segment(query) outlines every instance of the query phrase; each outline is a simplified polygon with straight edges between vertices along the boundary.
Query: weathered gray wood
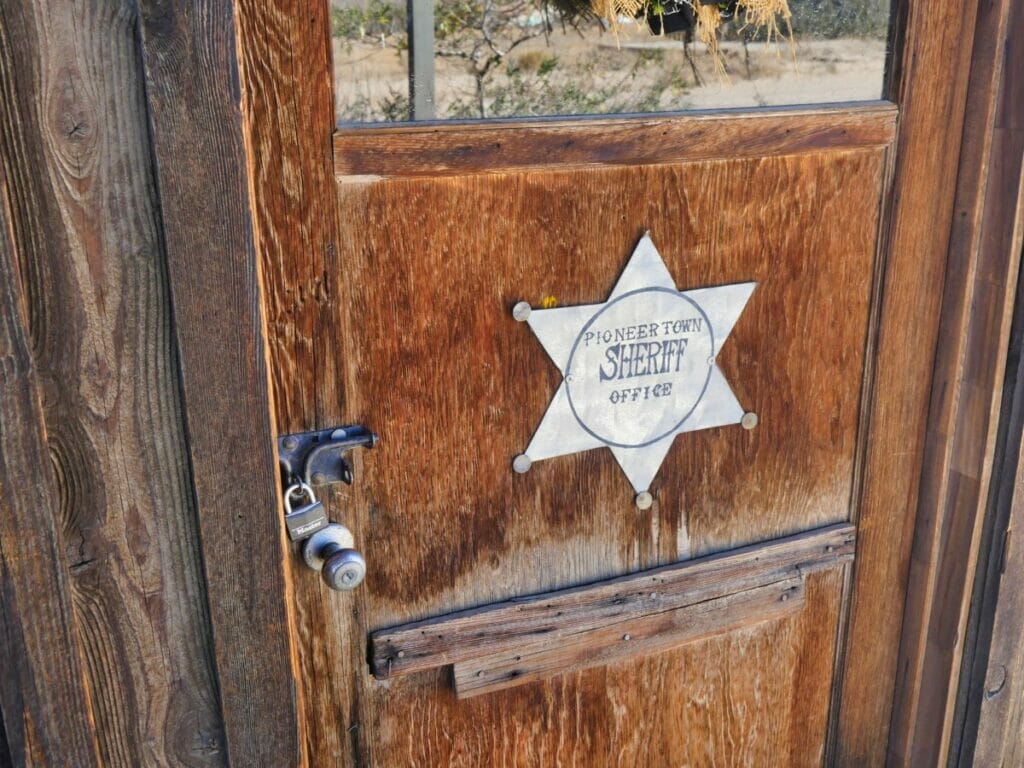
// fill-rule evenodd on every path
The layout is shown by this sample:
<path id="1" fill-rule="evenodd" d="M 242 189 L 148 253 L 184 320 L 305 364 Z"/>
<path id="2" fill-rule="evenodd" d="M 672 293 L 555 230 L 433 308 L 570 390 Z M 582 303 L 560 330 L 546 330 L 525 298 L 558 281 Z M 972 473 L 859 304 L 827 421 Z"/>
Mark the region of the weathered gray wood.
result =
<path id="1" fill-rule="evenodd" d="M 58 527 L 56 486 L 45 439 L 45 427 L 30 345 L 23 284 L 18 269 L 23 254 L 16 253 L 9 206 L 12 192 L 6 176 L 6 162 L 0 166 L 0 706 L 14 760 L 19 764 L 98 766 L 92 719 L 78 645 L 67 568 L 63 554 L 64 542 Z M 5 149 L 9 146 L 11 79 L 3 76 L 0 109 Z M 0 16 L 0 73 L 10 73 L 11 42 L 7 19 Z"/>
<path id="2" fill-rule="evenodd" d="M 637 617 L 667 611 L 787 579 L 852 559 L 854 550 L 854 526 L 838 524 L 786 538 L 574 588 L 512 600 L 374 632 L 370 640 L 371 667 L 375 676 L 383 678 L 459 662 L 496 652 L 512 644 L 528 646 L 542 639 L 546 643 Z"/>
<path id="3" fill-rule="evenodd" d="M 686 644 L 792 615 L 803 608 L 805 591 L 802 577 L 782 581 L 667 611 L 627 619 L 599 628 L 556 638 L 527 647 L 510 644 L 497 653 L 454 664 L 454 682 L 458 698 L 466 698 L 509 688 L 551 676 L 570 673 L 627 659 L 663 652 Z"/>
<path id="4" fill-rule="evenodd" d="M 1004 69 L 1011 0 L 979 4 L 972 56 L 963 143 L 959 153 L 955 209 L 951 228 L 940 326 L 904 626 L 901 641 L 898 683 L 889 753 L 894 764 L 945 765 L 952 731 L 956 690 L 981 531 L 987 505 L 1020 250 L 1013 232 L 1024 142 L 1011 140 L 997 128 L 1010 115 L 1020 115 L 1023 104 L 1006 110 L 1004 82 L 1017 73 Z"/>
<path id="5" fill-rule="evenodd" d="M 181 409 L 167 279 L 152 168 L 134 2 L 76 3 L 65 0 L 3 3 L 2 13 L 9 47 L 3 78 L 14 85 L 4 95 L 4 161 L 9 173 L 13 235 L 21 252 L 27 313 L 49 447 L 48 461 L 56 468 L 56 505 L 40 505 L 35 515 L 53 514 L 63 529 L 65 545 L 58 554 L 69 570 L 81 652 L 101 763 L 111 766 L 166 765 L 217 766 L 224 762 L 220 716 L 211 664 L 211 644 Z"/>
<path id="6" fill-rule="evenodd" d="M 966 638 L 951 752 L 956 765 L 1019 765 L 1024 759 L 1024 743 L 1020 740 L 1024 721 L 1024 589 L 1024 472 L 1022 434 L 1024 427 L 1024 274 L 1018 273 L 1013 325 L 1011 330 L 997 444 L 993 459 L 992 481 Z M 1024 41 L 1017 32 L 1024 23 L 1024 3 L 1012 2 L 1006 27 L 1010 31 L 1002 51 L 1003 77 L 999 83 L 998 106 L 994 119 L 983 241 L 989 249 L 1020 253 L 1024 236 L 1024 76 Z M 1010 220 L 1015 206 L 1016 222 Z"/>
<path id="7" fill-rule="evenodd" d="M 240 88 L 236 8 L 230 0 L 174 3 L 140 2 L 143 58 L 184 393 L 218 677 L 229 759 L 233 766 L 288 766 L 302 759 L 291 598 L 284 567 L 283 509 L 278 488 L 258 273 Z"/>

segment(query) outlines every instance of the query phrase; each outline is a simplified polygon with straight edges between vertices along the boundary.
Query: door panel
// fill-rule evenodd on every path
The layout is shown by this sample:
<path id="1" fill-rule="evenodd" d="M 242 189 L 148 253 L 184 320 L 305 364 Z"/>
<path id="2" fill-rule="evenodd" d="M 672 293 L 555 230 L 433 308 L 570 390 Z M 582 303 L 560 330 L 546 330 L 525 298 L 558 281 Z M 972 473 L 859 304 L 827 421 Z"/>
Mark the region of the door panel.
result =
<path id="1" fill-rule="evenodd" d="M 350 366 L 346 413 L 384 433 L 383 443 L 367 455 L 352 505 L 372 510 L 361 539 L 371 560 L 385 565 L 370 577 L 374 624 L 396 623 L 762 541 L 848 519 L 882 165 L 880 149 L 845 153 L 573 172 L 377 183 L 360 189 L 342 188 L 342 220 L 365 222 L 363 230 L 341 249 L 345 269 L 334 323 L 348 330 L 342 365 Z M 649 227 L 672 275 L 684 289 L 753 280 L 759 285 L 718 359 L 740 402 L 761 417 L 756 431 L 726 428 L 678 436 L 654 483 L 655 510 L 638 514 L 628 483 L 608 451 L 599 450 L 539 463 L 524 477 L 513 474 L 510 460 L 526 446 L 561 378 L 529 330 L 512 319 L 509 308 L 522 298 L 536 305 L 551 295 L 563 306 L 604 300 L 643 230 Z"/>
<path id="2" fill-rule="evenodd" d="M 520 153 L 506 172 L 445 172 L 387 179 L 339 176 L 337 213 L 346 236 L 311 297 L 320 306 L 312 357 L 288 361 L 296 373 L 288 400 L 317 403 L 316 426 L 361 422 L 382 433 L 381 445 L 357 458 L 357 484 L 325 493 L 332 517 L 351 526 L 370 566 L 366 583 L 350 596 L 330 594 L 296 563 L 293 574 L 304 690 L 305 736 L 317 764 L 444 765 L 820 764 L 824 750 L 846 572 L 842 566 L 806 576 L 803 607 L 793 615 L 665 651 L 458 700 L 447 667 L 379 681 L 368 672 L 367 635 L 373 630 L 694 558 L 855 518 L 861 406 L 875 290 L 878 217 L 894 110 L 887 110 L 873 131 L 828 132 L 829 112 L 805 118 L 827 141 L 816 147 L 741 114 L 716 121 L 730 142 L 703 141 L 701 118 L 677 118 L 676 132 L 693 127 L 694 160 L 682 141 L 665 150 L 673 162 L 563 168 L 547 151 L 522 161 L 523 141 L 509 143 Z M 612 455 L 603 449 L 541 462 L 524 476 L 512 473 L 511 459 L 524 449 L 562 378 L 535 338 L 509 311 L 517 301 L 583 304 L 603 301 L 647 229 L 681 290 L 755 280 L 759 285 L 717 360 L 741 404 L 761 419 L 752 432 L 734 426 L 679 435 L 651 487 L 655 506 L 642 512 Z M 288 296 L 289 287 L 270 274 L 270 294 Z M 594 147 L 593 127 L 578 128 Z"/>
<path id="3" fill-rule="evenodd" d="M 812 766 L 821 764 L 833 662 L 842 570 L 833 570 L 808 576 L 805 607 L 793 617 L 660 654 L 529 684 L 507 691 L 459 701 L 451 694 L 446 673 L 426 673 L 398 679 L 374 695 L 371 724 L 376 737 L 369 752 L 372 765 L 469 766 L 665 766 L 698 765 Z"/>

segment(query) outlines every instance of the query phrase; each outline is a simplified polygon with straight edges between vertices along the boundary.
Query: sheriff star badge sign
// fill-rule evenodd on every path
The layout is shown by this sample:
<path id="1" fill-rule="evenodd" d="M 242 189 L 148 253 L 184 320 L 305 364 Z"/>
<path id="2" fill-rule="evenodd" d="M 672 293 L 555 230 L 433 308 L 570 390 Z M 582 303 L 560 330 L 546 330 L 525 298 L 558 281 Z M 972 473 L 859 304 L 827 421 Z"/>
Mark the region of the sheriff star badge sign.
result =
<path id="1" fill-rule="evenodd" d="M 512 310 L 516 319 L 526 321 L 564 378 L 528 447 L 512 464 L 517 472 L 526 472 L 535 461 L 608 446 L 638 495 L 645 496 L 677 434 L 743 422 L 744 412 L 714 360 L 756 287 L 754 282 L 680 291 L 648 234 L 643 236 L 607 300 L 600 304 L 533 310 L 523 301 Z"/>

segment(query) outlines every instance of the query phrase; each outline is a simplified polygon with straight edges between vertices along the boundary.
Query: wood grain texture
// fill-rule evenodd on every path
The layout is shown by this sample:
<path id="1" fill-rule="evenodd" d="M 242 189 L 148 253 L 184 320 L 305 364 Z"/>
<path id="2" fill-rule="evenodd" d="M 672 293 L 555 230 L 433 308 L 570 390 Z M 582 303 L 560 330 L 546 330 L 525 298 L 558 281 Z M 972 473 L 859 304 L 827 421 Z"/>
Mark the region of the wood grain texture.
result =
<path id="1" fill-rule="evenodd" d="M 27 316 L 40 391 L 48 452 L 34 467 L 37 477 L 53 466 L 56 485 L 52 507 L 41 494 L 32 511 L 46 529 L 53 514 L 63 534 L 56 567 L 69 570 L 94 734 L 83 730 L 72 715 L 61 726 L 72 739 L 95 737 L 100 761 L 104 766 L 222 765 L 224 758 L 197 533 L 187 464 L 166 270 L 162 251 L 133 3 L 80 4 L 51 0 L 33 3 L 5 3 L 1 12 L 4 40 L 3 144 L 0 153 L 9 178 L 10 230 L 19 246 Z M 47 764 L 86 764 L 72 752 L 49 756 Z M 20 620 L 34 625 L 35 613 L 23 603 Z M 12 481 L 17 487 L 26 481 L 24 471 Z"/>
<path id="2" fill-rule="evenodd" d="M 841 580 L 839 571 L 824 571 L 808 576 L 804 610 L 798 614 L 645 658 L 632 659 L 465 700 L 435 690 L 448 684 L 442 675 L 423 674 L 387 681 L 387 707 L 375 710 L 375 720 L 368 722 L 380 736 L 371 754 L 374 765 L 515 766 L 559 765 L 587 768 L 598 766 L 821 766 Z M 380 727 L 389 720 L 404 727 Z"/>
<path id="3" fill-rule="evenodd" d="M 229 0 L 191 3 L 140 2 L 142 51 L 184 393 L 189 439 L 228 758 L 233 766 L 288 766 L 301 761 L 301 727 L 292 642 L 293 619 L 283 556 L 282 508 L 276 474 L 257 258 L 254 241 L 238 61 L 235 9 Z"/>
<path id="4" fill-rule="evenodd" d="M 846 519 L 873 257 L 873 230 L 882 153 L 869 150 L 811 156 L 407 182 L 398 181 L 345 190 L 340 199 L 346 221 L 362 222 L 362 236 L 345 243 L 346 277 L 330 327 L 347 329 L 348 415 L 381 432 L 381 445 L 361 456 L 363 479 L 347 492 L 354 508 L 371 512 L 375 521 L 364 530 L 367 553 L 389 566 L 372 573 L 368 583 L 378 605 L 372 621 L 379 626 L 444 613 L 439 607 L 490 603 L 498 590 L 511 597 L 629 572 L 657 563 L 717 552 Z M 671 271 L 682 288 L 755 279 L 759 288 L 722 352 L 722 365 L 742 404 L 762 416 L 757 430 L 723 429 L 698 432 L 677 440 L 656 482 L 657 510 L 638 514 L 624 478 L 607 451 L 595 451 L 540 463 L 522 478 L 510 472 L 510 459 L 527 443 L 557 386 L 557 372 L 526 327 L 514 323 L 509 308 L 521 298 L 537 304 L 547 295 L 566 305 L 598 301 L 607 295 L 641 232 L 648 226 Z M 325 395 L 337 391 L 336 381 L 318 382 Z M 523 566 L 563 560 L 548 571 Z M 829 221 L 833 226 L 807 228 L 806 220 Z M 471 210 L 475 225 L 466 228 L 461 217 Z M 491 565 L 486 581 L 471 573 Z"/>
<path id="5" fill-rule="evenodd" d="M 1020 734 L 1024 724 L 1024 642 L 1024 595 L 1017 586 L 1024 575 L 1024 547 L 1014 538 L 1021 536 L 1024 513 L 1024 467 L 1022 463 L 1022 426 L 1024 422 L 1024 375 L 1021 352 L 1024 335 L 1024 303 L 1018 302 L 1007 379 L 1007 402 L 1003 413 L 1005 446 L 996 455 L 994 483 L 998 482 L 992 504 L 993 529 L 978 577 L 981 581 L 973 609 L 979 624 L 977 642 L 966 645 L 974 654 L 965 664 L 961 685 L 964 711 L 960 719 L 961 732 L 954 732 L 953 752 L 956 765 L 966 768 L 973 765 L 1012 766 L 1021 764 L 1024 759 Z"/>
<path id="6" fill-rule="evenodd" d="M 651 742 L 639 743 L 637 683 L 590 684 L 594 671 L 565 682 L 544 726 L 532 720 L 537 706 L 522 707 L 522 692 L 491 704 L 490 716 L 504 725 L 492 734 L 479 734 L 479 711 L 452 711 L 433 672 L 376 685 L 366 678 L 364 638 L 367 630 L 536 591 L 571 585 L 847 519 L 848 514 L 883 156 L 879 144 L 853 152 L 840 142 L 825 156 L 709 167 L 651 166 L 638 174 L 609 168 L 462 179 L 343 186 L 339 221 L 318 206 L 336 193 L 323 187 L 322 133 L 330 100 L 327 20 L 320 12 L 281 1 L 242 6 L 243 78 L 248 87 L 260 243 L 279 431 L 362 421 L 383 432 L 382 450 L 356 458 L 357 486 L 326 493 L 332 515 L 354 527 L 371 564 L 370 582 L 351 596 L 332 595 L 299 567 L 294 571 L 303 685 L 312 689 L 325 679 L 354 681 L 331 696 L 306 697 L 304 722 L 312 761 L 325 764 L 527 764 L 550 757 L 572 740 L 577 697 L 625 697 L 621 707 L 594 720 L 627 759 L 650 757 Z M 785 424 L 799 402 L 738 392 L 743 402 L 769 414 L 757 437 L 716 431 L 729 445 L 723 449 L 704 434 L 669 466 L 654 511 L 637 514 L 610 457 L 594 453 L 537 466 L 532 487 L 512 486 L 507 466 L 542 414 L 555 375 L 528 336 L 509 336 L 511 302 L 555 296 L 564 304 L 604 297 L 639 233 L 648 225 L 667 241 L 680 285 L 728 282 L 733 273 L 776 278 L 780 292 L 753 322 L 821 332 L 832 323 L 840 332 L 823 356 L 767 333 L 768 348 L 735 353 L 735 365 L 763 382 L 757 391 L 801 392 L 819 406 Z M 820 693 L 779 709 L 782 734 L 762 732 L 755 716 L 745 725 L 716 692 L 703 720 L 731 724 L 680 745 L 679 717 L 651 727 L 661 740 L 654 764 L 665 755 L 740 763 L 784 742 L 794 764 L 821 764 L 841 578 L 828 579 L 836 595 L 810 602 L 800 648 L 773 672 Z M 617 761 L 588 736 L 578 739 L 572 761 Z M 323 51 L 308 50 L 301 77 L 292 61 L 302 43 L 325 42 Z M 651 666 L 640 686 L 661 687 L 665 664 Z M 711 644 L 721 667 L 736 642 Z M 734 484 L 715 475 L 753 464 Z M 777 357 L 793 362 L 776 378 L 768 372 Z M 502 375 L 515 370 L 531 377 L 527 388 Z M 757 462 L 762 446 L 778 442 L 779 450 Z M 830 281 L 850 288 L 834 302 Z M 802 479 L 785 483 L 786 470 Z"/>
<path id="7" fill-rule="evenodd" d="M 496 694 L 488 712 L 451 709 L 449 684 L 430 673 L 380 684 L 367 679 L 364 654 L 367 631 L 528 594 L 558 589 L 768 540 L 848 519 L 884 151 L 868 149 L 774 158 L 382 182 L 338 187 L 341 218 L 357 235 L 342 240 L 319 334 L 325 356 L 315 390 L 295 402 L 318 400 L 322 424 L 361 422 L 383 434 L 380 446 L 356 457 L 357 484 L 326 495 L 332 516 L 351 526 L 371 568 L 367 581 L 354 595 L 331 596 L 307 575 L 295 582 L 305 683 L 348 675 L 349 699 L 309 699 L 306 711 L 314 760 L 399 765 L 471 759 L 432 750 L 439 740 L 452 739 L 485 764 L 491 754 L 473 733 L 480 717 L 510 717 L 509 728 L 540 728 L 524 698 L 534 686 Z M 525 477 L 510 472 L 511 458 L 525 446 L 557 385 L 557 372 L 530 333 L 509 315 L 514 302 L 554 296 L 564 306 L 605 298 L 640 234 L 648 227 L 681 288 L 757 279 L 759 288 L 718 359 L 742 404 L 762 417 L 757 430 L 723 429 L 688 434 L 670 453 L 652 490 L 658 502 L 647 512 L 636 511 L 628 484 L 609 453 L 597 451 L 540 463 Z M 595 714 L 594 729 L 609 730 L 611 742 L 581 742 L 574 760 L 607 761 L 609 748 L 631 750 L 646 687 L 657 687 L 677 707 L 685 678 L 658 679 L 649 676 L 615 692 L 627 720 Z M 595 696 L 605 701 L 589 673 L 568 679 L 538 750 L 575 737 L 566 707 Z M 812 687 L 829 685 L 834 654 L 831 644 L 823 660 L 796 651 L 772 671 L 788 681 L 815 669 Z M 650 726 L 673 755 L 694 744 L 672 721 Z M 736 720 L 727 700 L 714 696 L 706 723 Z M 808 698 L 785 708 L 785 716 L 814 721 L 803 705 L 828 707 Z M 836 594 L 807 608 L 810 613 L 839 610 L 838 581 Z M 812 727 L 802 747 L 819 754 L 825 737 Z M 413 722 L 424 752 L 401 741 Z M 538 755 L 525 743 L 512 760 L 525 764 Z M 735 641 L 722 639 L 709 653 L 716 658 Z M 494 737 L 516 740 L 503 726 Z M 759 734 L 759 750 L 774 738 Z"/>
<path id="8" fill-rule="evenodd" d="M 960 687 L 960 710 L 954 724 L 951 752 L 959 765 L 1015 765 L 1024 761 L 1019 735 L 1024 724 L 1023 689 L 1024 672 L 1024 596 L 1018 586 L 1024 573 L 1024 560 L 1019 537 L 1024 529 L 1024 469 L 1021 465 L 1021 439 L 1024 416 L 1024 275 L 1018 274 L 1016 303 L 1008 350 L 997 446 L 993 460 L 992 488 L 982 541 L 970 623 L 963 652 L 965 659 Z M 1015 32 L 1024 24 L 1024 5 L 1011 2 L 1003 51 L 1002 76 L 997 85 L 997 106 L 993 122 L 979 246 L 993 253 L 1020 253 L 1024 236 L 1024 83 L 1024 44 Z"/>
<path id="9" fill-rule="evenodd" d="M 884 278 L 880 298 L 874 370 L 862 487 L 857 500 L 858 550 L 837 718 L 835 764 L 857 766 L 884 763 L 893 701 L 902 615 L 912 542 L 940 310 L 976 12 L 978 0 L 951 0 L 940 5 L 902 1 L 898 6 L 897 62 L 891 92 L 900 109 L 893 184 L 884 221 Z"/>
<path id="10" fill-rule="evenodd" d="M 788 617 L 804 607 L 804 579 L 797 578 L 735 593 L 659 613 L 629 617 L 613 625 L 605 626 L 542 645 L 511 647 L 492 655 L 455 663 L 453 670 L 454 685 L 459 699 L 491 693 L 540 680 L 674 649 L 684 645 Z"/>
<path id="11" fill-rule="evenodd" d="M 263 276 L 265 326 L 277 431 L 281 434 L 350 423 L 337 407 L 348 362 L 343 354 L 347 336 L 335 326 L 330 312 L 346 270 L 338 252 L 337 206 L 331 147 L 334 118 L 329 3 L 303 0 L 238 0 L 239 60 L 253 199 L 255 244 Z M 356 597 L 331 592 L 304 566 L 297 550 L 287 565 L 297 593 L 283 597 L 296 610 L 297 642 L 303 650 L 298 677 L 299 692 L 310 691 L 300 712 L 305 756 L 315 765 L 349 765 L 360 732 L 356 718 L 357 688 L 344 683 L 365 666 L 365 635 L 355 640 L 348 634 Z M 324 671 L 333 682 L 330 695 L 323 695 Z M 334 518 L 348 521 L 343 511 Z"/>
<path id="12" fill-rule="evenodd" d="M 499 650 L 532 645 L 542 640 L 546 644 L 567 642 L 570 638 L 631 619 L 705 602 L 792 578 L 852 559 L 854 551 L 854 529 L 851 525 L 839 524 L 797 535 L 569 589 L 530 596 L 519 596 L 509 601 L 374 632 L 370 639 L 370 663 L 376 677 L 385 678 L 488 655 Z"/>
<path id="13" fill-rule="evenodd" d="M 958 766 L 1014 766 L 1024 763 L 1024 748 L 1020 736 L 1024 723 L 1024 625 L 1024 595 L 1018 586 L 1024 573 L 1024 548 L 1019 540 L 1024 530 L 1024 457 L 1021 428 L 1024 423 L 1024 375 L 1021 352 L 1024 335 L 1024 304 L 1018 303 L 1014 342 L 1011 355 L 1013 366 L 1007 380 L 1012 392 L 1004 417 L 1009 421 L 1006 450 L 995 466 L 1003 473 L 994 499 L 996 535 L 992 537 L 991 555 L 982 574 L 986 577 L 982 597 L 974 608 L 984 616 L 980 631 L 983 636 L 975 659 L 961 685 L 967 689 L 964 729 L 956 755 Z M 1024 222 L 1018 218 L 1017 235 L 1019 239 Z"/>
<path id="14" fill-rule="evenodd" d="M 341 129 L 333 137 L 335 172 L 341 182 L 358 182 L 386 178 L 432 177 L 473 173 L 501 173 L 532 168 L 552 167 L 559 168 L 662 163 L 683 160 L 768 156 L 830 150 L 889 146 L 895 132 L 896 110 L 891 104 L 880 102 L 811 110 L 804 108 L 714 112 L 671 115 L 517 121 L 482 121 L 467 125 L 449 123 Z"/>
<path id="15" fill-rule="evenodd" d="M 1005 361 L 1021 246 L 1013 240 L 1023 147 L 997 144 L 996 121 L 1001 107 L 1010 0 L 979 5 L 947 268 L 917 518 L 890 750 L 893 760 L 916 765 L 944 764 L 947 760 L 960 662 L 982 524 L 986 508 L 997 429 Z"/>
<path id="16" fill-rule="evenodd" d="M 100 765 L 96 749 L 93 719 L 78 642 L 67 564 L 64 558 L 55 480 L 49 458 L 39 388 L 32 355 L 24 288 L 19 269 L 23 256 L 16 251 L 6 150 L 0 170 L 0 670 L 0 711 L 11 756 L 20 765 L 70 765 L 87 767 Z M 0 106 L 5 151 L 10 137 L 11 117 L 8 100 L 14 85 L 10 72 L 12 41 L 7 13 L 0 17 L 0 70 L 4 98 Z M 0 752 L 8 753 L 6 742 Z"/>
<path id="17" fill-rule="evenodd" d="M 326 309 L 333 300 L 343 268 L 337 257 L 337 212 L 330 140 L 334 123 L 333 88 L 330 45 L 330 3 L 304 0 L 238 0 L 239 50 L 247 135 L 251 156 L 256 246 L 263 272 L 274 277 L 264 282 L 267 335 L 278 426 L 283 435 L 320 426 L 323 407 L 315 398 L 319 378 L 339 378 L 338 362 L 336 346 L 343 339 L 319 332 L 330 321 Z"/>

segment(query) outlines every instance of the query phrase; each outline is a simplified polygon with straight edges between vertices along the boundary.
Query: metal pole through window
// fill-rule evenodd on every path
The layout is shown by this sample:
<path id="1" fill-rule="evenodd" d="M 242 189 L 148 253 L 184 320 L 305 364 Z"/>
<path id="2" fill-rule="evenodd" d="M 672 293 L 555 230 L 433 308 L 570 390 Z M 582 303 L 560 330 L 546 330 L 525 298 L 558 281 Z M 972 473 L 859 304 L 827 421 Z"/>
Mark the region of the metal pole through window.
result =
<path id="1" fill-rule="evenodd" d="M 433 0 L 407 0 L 409 53 L 410 120 L 429 120 L 435 118 L 434 47 L 434 15 Z"/>

